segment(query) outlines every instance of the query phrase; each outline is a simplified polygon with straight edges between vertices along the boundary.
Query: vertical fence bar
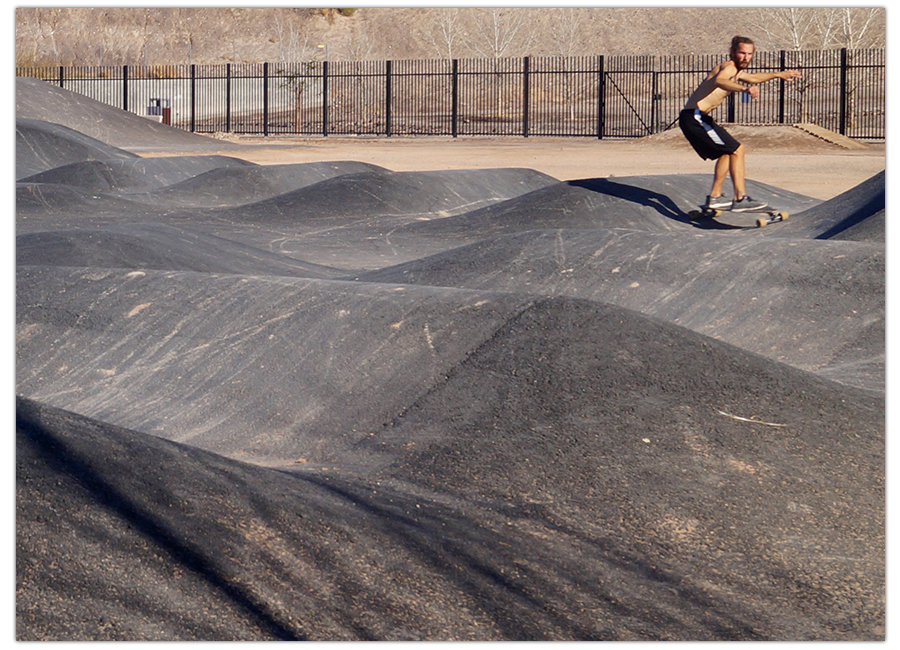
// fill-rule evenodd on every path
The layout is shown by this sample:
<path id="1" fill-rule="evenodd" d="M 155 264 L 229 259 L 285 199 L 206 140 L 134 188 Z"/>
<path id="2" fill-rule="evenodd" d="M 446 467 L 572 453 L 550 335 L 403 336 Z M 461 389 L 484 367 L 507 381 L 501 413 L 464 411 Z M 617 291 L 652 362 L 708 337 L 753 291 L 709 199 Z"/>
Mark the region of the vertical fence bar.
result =
<path id="1" fill-rule="evenodd" d="M 232 75 L 230 62 L 226 66 L 226 77 L 225 100 L 225 109 L 226 113 L 225 124 L 225 131 L 231 133 L 231 75 Z"/>
<path id="2" fill-rule="evenodd" d="M 459 95 L 459 63 L 458 59 L 453 59 L 451 69 L 451 134 L 453 138 L 458 137 L 458 117 Z"/>
<path id="3" fill-rule="evenodd" d="M 123 65 L 122 81 L 123 81 L 122 89 L 123 95 L 123 103 L 122 101 L 123 110 L 127 111 L 129 110 L 128 101 L 128 65 Z"/>
<path id="4" fill-rule="evenodd" d="M 604 118 L 605 108 L 605 90 L 606 86 L 605 73 L 605 56 L 601 54 L 598 58 L 597 85 L 597 139 L 604 139 L 605 122 Z"/>
<path id="5" fill-rule="evenodd" d="M 523 77 L 522 106 L 522 133 L 523 137 L 528 137 L 529 133 L 529 111 L 530 89 L 530 67 L 531 57 L 526 56 L 523 60 L 523 66 L 522 73 Z"/>
<path id="6" fill-rule="evenodd" d="M 268 90 L 269 84 L 269 66 L 268 62 L 263 62 L 263 69 L 262 99 L 263 103 L 263 136 L 269 136 L 269 94 Z"/>
<path id="7" fill-rule="evenodd" d="M 323 62 L 322 89 L 322 133 L 323 137 L 328 137 L 328 122 L 329 118 L 328 111 L 328 98 L 329 90 L 328 86 L 329 74 L 329 63 L 327 59 Z"/>
<path id="8" fill-rule="evenodd" d="M 786 83 L 784 79 L 779 80 L 779 92 L 778 115 L 778 124 L 785 124 L 785 103 Z M 786 70 L 786 54 L 784 50 L 780 50 L 779 57 L 779 67 L 780 71 Z"/>
<path id="9" fill-rule="evenodd" d="M 840 52 L 840 73 L 839 112 L 839 133 L 845 136 L 847 129 L 847 107 L 848 99 L 847 72 L 848 60 L 846 48 L 842 48 Z"/>
<path id="10" fill-rule="evenodd" d="M 190 132 L 195 132 L 196 128 L 196 64 L 190 64 L 190 84 L 189 88 L 190 90 L 189 105 L 190 117 L 189 115 Z"/>
<path id="11" fill-rule="evenodd" d="M 392 60 L 387 60 L 385 68 L 385 133 L 387 137 L 391 137 L 391 113 L 392 73 Z"/>

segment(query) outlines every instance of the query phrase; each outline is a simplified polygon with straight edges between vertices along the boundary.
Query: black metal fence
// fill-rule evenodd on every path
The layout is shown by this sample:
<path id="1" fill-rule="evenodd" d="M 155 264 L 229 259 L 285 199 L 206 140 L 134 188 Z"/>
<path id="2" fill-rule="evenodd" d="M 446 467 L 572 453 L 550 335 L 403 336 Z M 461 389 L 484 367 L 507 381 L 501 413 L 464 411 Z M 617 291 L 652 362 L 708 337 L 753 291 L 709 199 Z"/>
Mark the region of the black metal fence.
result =
<path id="1" fill-rule="evenodd" d="M 578 136 L 602 138 L 634 138 L 670 129 L 689 95 L 722 57 L 715 55 L 685 56 L 605 56 L 393 61 L 330 61 L 248 64 L 98 67 L 17 68 L 17 76 L 37 77 L 109 104 L 194 132 L 213 133 L 323 135 Z M 716 111 L 716 119 L 723 123 L 756 124 L 812 123 L 855 139 L 883 140 L 885 136 L 885 50 L 840 50 L 757 52 L 751 71 L 801 70 L 802 78 L 793 82 L 773 81 L 761 86 L 760 98 L 750 101 L 746 95 L 732 95 Z"/>

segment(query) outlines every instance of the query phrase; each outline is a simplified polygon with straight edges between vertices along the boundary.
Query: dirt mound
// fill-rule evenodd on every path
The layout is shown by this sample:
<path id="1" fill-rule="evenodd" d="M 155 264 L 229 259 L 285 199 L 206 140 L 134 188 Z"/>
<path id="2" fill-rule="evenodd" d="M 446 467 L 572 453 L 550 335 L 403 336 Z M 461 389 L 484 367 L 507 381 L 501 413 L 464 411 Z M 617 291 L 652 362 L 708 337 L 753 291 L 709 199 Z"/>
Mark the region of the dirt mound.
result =
<path id="1" fill-rule="evenodd" d="M 808 125 L 773 125 L 769 124 L 749 125 L 725 124 L 725 128 L 740 142 L 745 144 L 749 149 L 760 150 L 789 148 L 795 151 L 813 153 L 849 149 L 865 149 L 867 144 L 853 140 L 822 128 Z M 646 146 L 671 145 L 685 146 L 684 137 L 676 123 L 671 129 L 638 139 L 634 143 Z"/>

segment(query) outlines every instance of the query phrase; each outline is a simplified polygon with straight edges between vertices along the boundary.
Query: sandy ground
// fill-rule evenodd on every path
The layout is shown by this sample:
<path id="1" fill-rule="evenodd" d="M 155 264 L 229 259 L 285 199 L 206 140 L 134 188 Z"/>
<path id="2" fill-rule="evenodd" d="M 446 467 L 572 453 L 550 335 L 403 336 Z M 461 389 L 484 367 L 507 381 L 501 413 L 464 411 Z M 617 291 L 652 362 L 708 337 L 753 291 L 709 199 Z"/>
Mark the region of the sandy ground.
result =
<path id="1" fill-rule="evenodd" d="M 276 137 L 267 139 L 234 137 L 229 140 L 246 145 L 242 150 L 222 152 L 261 164 L 270 164 L 346 160 L 370 163 L 396 171 L 415 171 L 515 167 L 526 167 L 548 174 L 560 180 L 691 173 L 712 173 L 712 162 L 700 160 L 677 133 L 632 141 L 619 141 L 565 138 L 404 138 L 342 137 L 298 138 Z M 760 128 L 740 138 L 748 147 L 747 170 L 748 178 L 818 199 L 827 200 L 859 184 L 885 168 L 885 145 L 869 143 L 853 149 L 829 143 L 790 127 L 784 127 L 773 133 L 772 129 Z"/>

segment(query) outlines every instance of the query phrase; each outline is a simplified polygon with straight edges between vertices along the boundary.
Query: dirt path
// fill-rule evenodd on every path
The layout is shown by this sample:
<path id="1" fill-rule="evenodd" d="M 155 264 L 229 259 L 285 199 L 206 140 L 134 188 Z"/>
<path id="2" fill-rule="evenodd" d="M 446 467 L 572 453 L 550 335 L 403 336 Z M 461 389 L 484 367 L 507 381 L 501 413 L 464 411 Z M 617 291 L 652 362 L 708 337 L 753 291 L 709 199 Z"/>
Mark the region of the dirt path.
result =
<path id="1" fill-rule="evenodd" d="M 348 160 L 370 163 L 397 171 L 524 167 L 538 170 L 561 180 L 606 177 L 695 173 L 712 173 L 712 162 L 700 160 L 676 131 L 632 141 L 619 141 L 567 138 L 479 138 L 397 137 L 389 138 L 357 137 L 299 138 L 275 137 L 269 139 L 232 137 L 228 140 L 244 145 L 237 151 L 230 149 L 221 153 L 263 164 Z M 885 144 L 835 144 L 792 127 L 735 127 L 735 136 L 748 146 L 747 178 L 823 200 L 830 199 L 885 169 Z"/>

